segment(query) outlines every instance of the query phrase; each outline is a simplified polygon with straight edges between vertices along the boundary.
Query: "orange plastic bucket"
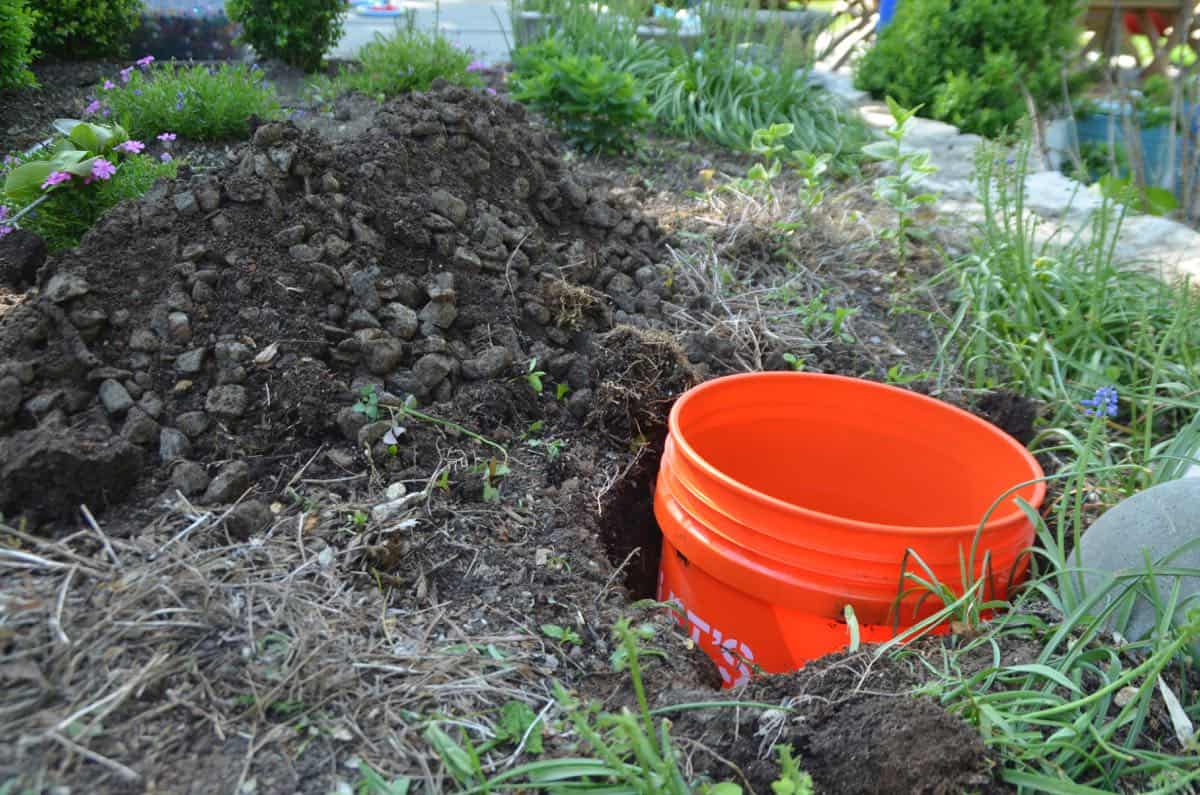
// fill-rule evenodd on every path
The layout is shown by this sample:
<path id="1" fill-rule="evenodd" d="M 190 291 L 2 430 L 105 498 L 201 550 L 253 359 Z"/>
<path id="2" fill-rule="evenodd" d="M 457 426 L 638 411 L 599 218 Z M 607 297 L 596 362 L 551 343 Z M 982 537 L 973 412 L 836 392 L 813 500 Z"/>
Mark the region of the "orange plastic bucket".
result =
<path id="1" fill-rule="evenodd" d="M 693 640 L 716 662 L 727 687 L 747 681 L 754 665 L 768 672 L 785 672 L 849 644 L 849 630 L 843 619 L 845 605 L 852 605 L 864 643 L 893 638 L 893 606 L 906 550 L 912 548 L 943 582 L 962 591 L 959 552 L 966 561 L 981 520 L 997 498 L 1019 484 L 1042 477 L 1041 467 L 1022 445 L 986 421 L 941 401 L 887 385 L 839 376 L 785 372 L 736 375 L 709 381 L 685 393 L 673 407 L 654 499 L 656 517 L 664 535 L 658 598 L 679 603 Z M 1014 500 L 1018 496 L 1038 507 L 1046 490 L 1041 482 L 1024 487 L 996 508 L 984 527 L 975 561 L 978 576 L 985 552 L 991 551 L 990 586 L 1001 599 L 1026 572 L 1023 551 L 1033 542 L 1034 529 Z M 902 603 L 898 621 L 901 631 L 937 609 L 930 598 L 919 613 L 915 594 Z"/>

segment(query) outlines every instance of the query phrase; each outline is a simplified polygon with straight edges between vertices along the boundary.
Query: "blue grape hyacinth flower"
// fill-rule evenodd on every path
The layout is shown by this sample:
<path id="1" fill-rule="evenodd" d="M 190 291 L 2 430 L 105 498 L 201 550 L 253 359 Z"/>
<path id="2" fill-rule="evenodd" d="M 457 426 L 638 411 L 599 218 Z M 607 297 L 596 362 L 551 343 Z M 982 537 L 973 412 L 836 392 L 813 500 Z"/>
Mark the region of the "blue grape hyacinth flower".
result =
<path id="1" fill-rule="evenodd" d="M 1085 416 L 1101 416 L 1116 417 L 1118 409 L 1118 393 L 1115 387 L 1105 386 L 1097 389 L 1092 398 L 1082 400 L 1081 405 L 1085 407 Z"/>

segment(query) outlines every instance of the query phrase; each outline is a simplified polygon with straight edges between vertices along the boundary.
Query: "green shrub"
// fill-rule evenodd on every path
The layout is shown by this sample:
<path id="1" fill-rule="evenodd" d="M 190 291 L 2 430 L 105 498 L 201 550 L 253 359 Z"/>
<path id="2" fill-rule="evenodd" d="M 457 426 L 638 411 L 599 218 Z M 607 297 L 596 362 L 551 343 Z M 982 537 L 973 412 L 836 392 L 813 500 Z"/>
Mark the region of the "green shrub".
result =
<path id="1" fill-rule="evenodd" d="M 588 152 L 621 152 L 636 149 L 636 131 L 651 119 L 649 107 L 640 87 L 630 73 L 612 70 L 598 55 L 584 57 L 566 52 L 558 39 L 551 38 L 525 48 L 517 55 L 514 97 L 537 108 L 573 143 Z"/>
<path id="2" fill-rule="evenodd" d="M 241 138 L 247 135 L 249 117 L 270 118 L 279 112 L 278 99 L 259 68 L 238 64 L 223 64 L 218 67 L 203 66 L 181 67 L 170 64 L 127 69 L 104 84 L 91 108 L 101 115 L 106 109 L 134 138 L 151 139 L 162 132 L 171 132 L 191 140 L 215 140 Z"/>
<path id="3" fill-rule="evenodd" d="M 480 65 L 472 60 L 470 53 L 459 49 L 442 36 L 417 29 L 412 24 L 390 36 L 376 35 L 375 40 L 365 45 L 358 53 L 359 63 L 341 68 L 332 85 L 319 86 L 319 91 L 357 91 L 378 98 L 388 97 L 412 91 L 427 91 L 434 80 L 440 78 L 452 84 L 473 87 L 482 86 L 482 79 L 475 73 Z"/>
<path id="4" fill-rule="evenodd" d="M 45 54 L 74 59 L 120 54 L 125 51 L 132 34 L 139 24 L 142 0 L 52 0 L 38 3 L 34 32 L 33 46 Z"/>
<path id="5" fill-rule="evenodd" d="M 344 0 L 227 0 L 226 9 L 231 19 L 243 25 L 243 40 L 250 45 L 263 57 L 277 58 L 288 64 L 310 72 L 318 69 L 325 52 L 339 40 L 343 32 L 342 15 L 346 7 Z"/>
<path id="6" fill-rule="evenodd" d="M 36 13 L 27 8 L 24 0 L 0 0 L 0 91 L 33 86 L 37 83 L 28 67 L 36 53 L 31 46 Z"/>
<path id="7" fill-rule="evenodd" d="M 1062 96 L 1061 66 L 1077 42 L 1075 0 L 905 0 L 899 3 L 894 21 L 882 31 L 875 46 L 859 62 L 855 77 L 856 86 L 878 97 L 890 96 L 905 108 L 923 105 L 931 116 L 972 132 L 993 138 L 1025 116 L 1027 110 L 1022 84 L 1039 106 Z"/>

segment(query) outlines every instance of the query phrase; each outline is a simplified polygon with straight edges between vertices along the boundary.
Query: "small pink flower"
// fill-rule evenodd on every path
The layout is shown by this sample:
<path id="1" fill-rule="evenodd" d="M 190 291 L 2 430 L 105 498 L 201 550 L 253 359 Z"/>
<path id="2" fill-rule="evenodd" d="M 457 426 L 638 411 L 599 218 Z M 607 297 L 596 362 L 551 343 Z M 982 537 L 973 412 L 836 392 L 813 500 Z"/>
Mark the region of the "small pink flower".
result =
<path id="1" fill-rule="evenodd" d="M 483 72 L 487 70 L 487 64 L 480 60 L 472 60 L 466 68 L 466 72 L 473 73 Z"/>
<path id="2" fill-rule="evenodd" d="M 166 152 L 160 154 L 159 158 L 162 163 L 168 163 L 173 161 L 174 159 L 170 153 Z"/>
<path id="3" fill-rule="evenodd" d="M 120 76 L 123 83 L 128 83 L 131 77 L 132 72 L 134 68 L 131 66 L 124 69 L 120 70 Z"/>
<path id="4" fill-rule="evenodd" d="M 149 67 L 149 65 L 155 61 L 154 56 L 150 55 L 146 55 L 136 61 L 136 65 L 144 69 Z"/>
<path id="5" fill-rule="evenodd" d="M 107 181 L 116 173 L 116 167 L 110 162 L 103 158 L 97 158 L 93 163 L 91 176 L 95 179 Z"/>
<path id="6" fill-rule="evenodd" d="M 175 141 L 177 137 L 176 133 L 167 132 L 163 132 L 157 136 L 157 140 L 166 143 Z"/>
<path id="7" fill-rule="evenodd" d="M 118 87 L 110 80 L 106 79 L 102 87 L 106 90 L 112 90 Z"/>
<path id="8" fill-rule="evenodd" d="M 145 145 L 143 142 L 135 140 L 128 140 L 115 146 L 113 150 L 124 152 L 130 154 L 139 154 L 145 149 Z"/>
<path id="9" fill-rule="evenodd" d="M 85 113 L 89 115 L 94 115 L 100 112 L 103 104 L 98 100 L 93 100 L 85 107 Z"/>
<path id="10" fill-rule="evenodd" d="M 9 216 L 9 208 L 6 206 L 0 205 L 0 239 L 2 239 L 12 231 L 11 227 L 2 222 Z"/>
<path id="11" fill-rule="evenodd" d="M 43 190 L 48 190 L 58 185 L 68 182 L 72 179 L 72 175 L 66 172 L 58 171 L 53 171 L 46 179 L 41 186 Z"/>

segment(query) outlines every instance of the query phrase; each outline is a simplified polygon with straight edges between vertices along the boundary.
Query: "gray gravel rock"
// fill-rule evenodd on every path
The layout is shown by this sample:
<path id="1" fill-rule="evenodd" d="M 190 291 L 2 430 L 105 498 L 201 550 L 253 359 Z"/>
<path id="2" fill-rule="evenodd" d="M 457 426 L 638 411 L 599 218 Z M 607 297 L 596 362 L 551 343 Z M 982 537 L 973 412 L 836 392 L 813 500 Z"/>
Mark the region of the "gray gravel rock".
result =
<path id="1" fill-rule="evenodd" d="M 1175 553 L 1183 546 L 1200 538 L 1200 478 L 1189 477 L 1153 486 L 1119 503 L 1104 514 L 1084 533 L 1080 543 L 1080 553 L 1085 571 L 1085 587 L 1090 593 L 1104 586 L 1117 571 L 1144 571 L 1146 555 L 1154 562 Z M 1151 602 L 1145 598 L 1138 598 L 1122 635 L 1132 640 L 1143 639 L 1153 628 L 1158 620 Z M 1170 593 L 1177 579 L 1181 580 L 1180 602 L 1200 599 L 1200 577 L 1158 576 L 1155 580 L 1158 592 L 1165 595 Z M 1200 544 L 1193 543 L 1190 548 L 1171 558 L 1171 567 L 1200 569 Z M 1200 641 L 1194 649 L 1200 656 Z"/>
<path id="2" fill-rule="evenodd" d="M 121 433 L 122 436 L 135 444 L 143 446 L 152 444 L 159 436 L 159 426 L 157 422 L 139 407 L 135 406 L 128 411 Z"/>
<path id="3" fill-rule="evenodd" d="M 159 454 L 161 460 L 164 464 L 177 459 L 186 458 L 191 454 L 192 446 L 187 436 L 181 431 L 175 428 L 163 427 L 159 435 Z"/>
<path id="4" fill-rule="evenodd" d="M 404 346 L 399 341 L 389 337 L 379 337 L 365 342 L 362 347 L 364 363 L 370 372 L 377 375 L 386 375 L 396 369 L 401 363 L 404 353 Z"/>
<path id="5" fill-rule="evenodd" d="M 434 210 L 442 216 L 448 219 L 456 226 L 462 226 L 466 220 L 468 209 L 466 202 L 444 190 L 438 189 L 431 193 L 430 198 Z"/>
<path id="6" fill-rule="evenodd" d="M 413 368 L 414 374 L 422 386 L 428 390 L 432 390 L 448 376 L 454 367 L 454 360 L 441 354 L 428 354 L 418 359 Z"/>
<path id="7" fill-rule="evenodd" d="M 248 399 L 245 388 L 239 385 L 229 384 L 215 387 L 209 391 L 205 403 L 205 408 L 208 413 L 222 419 L 236 419 L 241 417 L 246 413 Z"/>
<path id="8" fill-rule="evenodd" d="M 102 404 L 107 412 L 113 416 L 122 415 L 134 405 L 134 401 L 124 386 L 116 380 L 110 378 L 102 382 L 99 388 L 99 396 Z"/>
<path id="9" fill-rule="evenodd" d="M 359 430 L 369 423 L 368 417 L 361 412 L 355 411 L 352 407 L 346 406 L 339 411 L 337 419 L 337 425 L 344 438 L 351 442 L 357 442 Z"/>
<path id="10" fill-rule="evenodd" d="M 171 470 L 171 481 L 173 486 L 186 496 L 191 497 L 202 494 L 208 487 L 211 480 L 203 466 L 193 461 L 181 460 Z"/>
<path id="11" fill-rule="evenodd" d="M 416 333 L 419 327 L 419 319 L 417 313 L 411 308 L 400 302 L 393 302 L 382 307 L 378 312 L 379 319 L 388 332 L 394 336 L 403 339 L 411 339 Z"/>
<path id="12" fill-rule="evenodd" d="M 207 431 L 211 424 L 211 420 L 205 412 L 197 411 L 181 413 L 176 419 L 176 424 L 180 430 L 184 432 L 188 437 L 194 439 L 200 436 Z"/>
<path id="13" fill-rule="evenodd" d="M 260 500 L 246 500 L 235 507 L 225 519 L 225 526 L 233 540 L 244 541 L 256 533 L 266 530 L 272 523 L 273 517 L 268 506 Z"/>
<path id="14" fill-rule="evenodd" d="M 204 495 L 204 501 L 210 503 L 227 503 L 235 500 L 242 495 L 250 485 L 250 474 L 248 465 L 242 461 L 234 461 L 225 465 L 212 480 Z"/>
<path id="15" fill-rule="evenodd" d="M 469 379 L 488 379 L 498 377 L 511 366 L 513 359 L 512 353 L 508 348 L 501 346 L 493 346 L 483 351 L 477 357 L 463 361 L 462 369 L 463 377 Z"/>
<path id="16" fill-rule="evenodd" d="M 207 349 L 202 347 L 187 351 L 176 358 L 175 365 L 176 371 L 183 374 L 194 374 L 202 372 L 204 368 L 204 361 L 207 354 Z"/>

